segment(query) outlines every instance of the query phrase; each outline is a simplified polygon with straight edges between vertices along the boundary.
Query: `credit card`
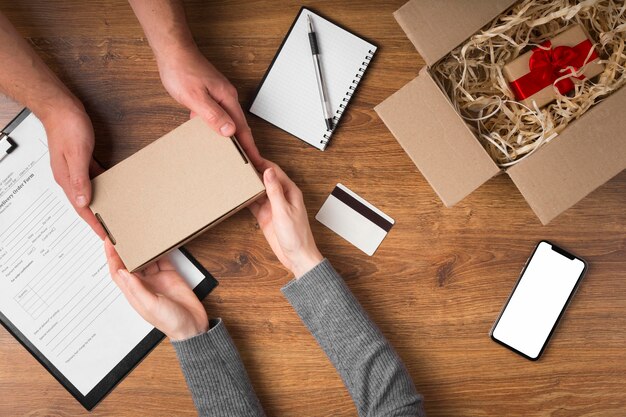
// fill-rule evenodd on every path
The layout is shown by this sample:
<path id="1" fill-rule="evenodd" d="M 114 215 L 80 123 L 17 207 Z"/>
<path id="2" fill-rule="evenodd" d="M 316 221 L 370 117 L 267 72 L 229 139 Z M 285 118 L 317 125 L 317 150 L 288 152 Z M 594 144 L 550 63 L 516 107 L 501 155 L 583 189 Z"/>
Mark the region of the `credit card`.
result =
<path id="1" fill-rule="evenodd" d="M 317 220 L 346 240 L 370 256 L 372 256 L 395 223 L 393 219 L 339 182 L 320 209 L 316 216 Z"/>

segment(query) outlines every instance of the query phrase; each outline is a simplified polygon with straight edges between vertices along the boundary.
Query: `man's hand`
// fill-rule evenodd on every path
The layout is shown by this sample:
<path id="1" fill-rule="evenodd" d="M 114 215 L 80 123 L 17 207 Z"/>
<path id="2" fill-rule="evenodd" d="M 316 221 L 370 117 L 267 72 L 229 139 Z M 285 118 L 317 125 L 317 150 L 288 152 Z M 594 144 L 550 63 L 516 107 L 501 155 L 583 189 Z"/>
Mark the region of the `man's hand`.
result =
<path id="1" fill-rule="evenodd" d="M 69 200 L 79 214 L 102 239 L 106 236 L 105 232 L 90 209 L 89 205 L 91 198 L 90 167 L 92 172 L 99 168 L 92 165 L 92 154 L 94 146 L 94 132 L 90 119 L 81 107 L 75 107 L 68 109 L 61 109 L 42 120 L 47 133 L 52 172 L 56 181 L 63 189 Z"/>
<path id="2" fill-rule="evenodd" d="M 202 55 L 194 45 L 174 56 L 170 56 L 159 61 L 159 71 L 164 86 L 172 97 L 191 111 L 191 116 L 196 115 L 200 117 L 217 132 L 224 136 L 236 136 L 244 150 L 254 165 L 259 168 L 264 161 L 255 144 L 251 131 L 239 102 L 236 88 Z"/>
<path id="3" fill-rule="evenodd" d="M 284 266 L 293 272 L 297 279 L 321 262 L 323 258 L 316 246 L 311 230 L 301 191 L 276 164 L 266 161 L 266 166 L 270 166 L 265 171 L 263 177 L 267 192 L 267 196 L 251 204 L 248 208 L 256 218 L 265 237 L 273 251 Z"/>
<path id="4" fill-rule="evenodd" d="M 104 230 L 88 207 L 91 197 L 91 184 L 89 178 L 89 171 L 94 142 L 94 131 L 81 103 L 46 65 L 15 29 L 2 13 L 0 13 L 0 62 L 12 62 L 0 72 L 0 91 L 27 107 L 41 120 L 47 133 L 51 165 L 54 176 L 81 217 L 104 239 L 105 234 Z"/>
<path id="5" fill-rule="evenodd" d="M 191 115 L 197 115 L 222 136 L 236 136 L 248 156 L 257 169 L 261 170 L 265 160 L 261 157 L 257 148 L 237 97 L 237 90 L 199 51 L 188 25 L 181 0 L 128 0 L 143 28 L 156 58 L 162 82 L 172 97 L 191 111 Z"/>
<path id="6" fill-rule="evenodd" d="M 105 249 L 111 276 L 133 308 L 147 321 L 167 335 L 171 340 L 184 340 L 208 331 L 209 326 L 207 314 L 202 304 L 188 285 L 176 270 L 169 260 L 163 259 L 149 266 L 140 273 L 132 274 L 127 270 L 108 237 L 105 241 Z"/>

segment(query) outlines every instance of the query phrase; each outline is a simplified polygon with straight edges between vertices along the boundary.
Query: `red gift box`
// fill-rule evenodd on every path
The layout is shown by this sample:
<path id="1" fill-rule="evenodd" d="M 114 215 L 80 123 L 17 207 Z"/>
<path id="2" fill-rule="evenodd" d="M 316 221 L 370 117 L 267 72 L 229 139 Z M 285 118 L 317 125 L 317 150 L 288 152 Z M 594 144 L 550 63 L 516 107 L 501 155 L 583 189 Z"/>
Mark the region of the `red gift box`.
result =
<path id="1" fill-rule="evenodd" d="M 543 43 L 538 47 L 520 56 L 510 63 L 504 66 L 503 71 L 516 98 L 523 103 L 532 107 L 534 102 L 540 107 L 545 105 L 556 99 L 557 91 L 563 95 L 574 89 L 576 82 L 596 76 L 604 70 L 604 66 L 598 62 L 599 56 L 593 44 L 581 26 L 575 25 L 554 38 Z"/>

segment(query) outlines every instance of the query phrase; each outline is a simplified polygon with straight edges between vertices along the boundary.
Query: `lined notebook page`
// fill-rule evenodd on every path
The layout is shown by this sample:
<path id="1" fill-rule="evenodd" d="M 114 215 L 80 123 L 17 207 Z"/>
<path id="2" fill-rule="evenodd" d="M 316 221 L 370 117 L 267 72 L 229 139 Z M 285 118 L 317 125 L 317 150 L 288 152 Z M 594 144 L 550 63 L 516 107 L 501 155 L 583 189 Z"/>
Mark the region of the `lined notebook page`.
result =
<path id="1" fill-rule="evenodd" d="M 332 111 L 335 116 L 335 128 L 339 119 L 376 49 L 374 45 L 339 27 L 307 9 L 303 8 L 278 54 L 250 108 L 250 112 L 258 116 L 319 149 L 324 150 L 332 133 L 327 131 L 317 85 L 312 55 L 308 37 L 307 14 L 311 15 L 319 46 L 323 72 L 326 82 Z"/>

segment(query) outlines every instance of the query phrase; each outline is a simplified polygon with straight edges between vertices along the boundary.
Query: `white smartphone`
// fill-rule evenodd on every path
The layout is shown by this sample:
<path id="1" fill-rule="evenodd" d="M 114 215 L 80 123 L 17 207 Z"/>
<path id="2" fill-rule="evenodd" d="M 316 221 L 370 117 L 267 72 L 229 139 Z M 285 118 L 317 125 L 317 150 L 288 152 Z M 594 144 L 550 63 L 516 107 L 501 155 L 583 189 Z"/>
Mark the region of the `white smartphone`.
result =
<path id="1" fill-rule="evenodd" d="M 521 274 L 508 300 L 490 332 L 492 340 L 531 360 L 539 359 L 567 306 L 574 294 L 587 268 L 586 262 L 553 244 L 542 240 L 538 245 L 522 270 Z"/>

